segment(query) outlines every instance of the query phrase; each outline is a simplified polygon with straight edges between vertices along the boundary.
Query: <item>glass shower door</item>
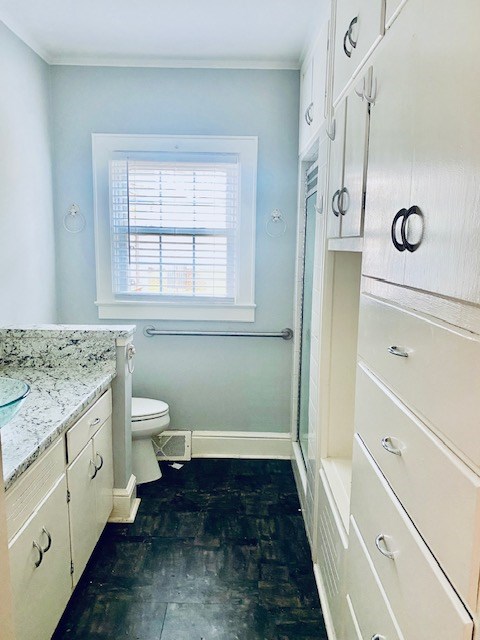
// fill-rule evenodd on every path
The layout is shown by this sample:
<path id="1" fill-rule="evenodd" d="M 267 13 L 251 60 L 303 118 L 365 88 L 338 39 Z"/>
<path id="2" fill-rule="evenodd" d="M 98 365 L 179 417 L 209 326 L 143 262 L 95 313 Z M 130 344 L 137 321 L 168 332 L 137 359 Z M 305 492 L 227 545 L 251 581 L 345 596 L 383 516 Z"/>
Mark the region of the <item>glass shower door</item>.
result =
<path id="1" fill-rule="evenodd" d="M 316 220 L 316 188 L 313 193 L 309 192 L 305 205 L 306 209 L 304 252 L 304 262 L 302 296 L 301 327 L 300 378 L 299 389 L 298 424 L 298 434 L 301 451 L 305 462 L 308 458 L 309 423 L 309 392 L 310 368 L 311 326 L 314 267 L 315 240 Z"/>

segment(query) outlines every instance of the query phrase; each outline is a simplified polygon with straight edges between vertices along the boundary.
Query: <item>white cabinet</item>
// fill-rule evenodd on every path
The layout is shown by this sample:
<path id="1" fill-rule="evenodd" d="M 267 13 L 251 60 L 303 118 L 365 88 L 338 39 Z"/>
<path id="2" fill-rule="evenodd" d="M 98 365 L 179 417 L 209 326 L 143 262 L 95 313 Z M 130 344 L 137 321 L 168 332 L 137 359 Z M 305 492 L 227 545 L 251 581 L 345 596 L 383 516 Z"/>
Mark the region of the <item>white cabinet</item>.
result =
<path id="1" fill-rule="evenodd" d="M 327 22 L 320 31 L 310 56 L 306 58 L 301 70 L 300 107 L 299 150 L 300 154 L 306 150 L 318 134 L 320 128 L 326 118 L 326 102 L 328 55 L 328 36 L 329 26 Z"/>
<path id="2" fill-rule="evenodd" d="M 111 391 L 109 390 L 67 431 L 66 436 L 60 437 L 6 493 L 7 524 L 9 539 L 9 551 L 16 634 L 16 640 L 49 640 L 63 612 L 72 592 L 72 576 L 74 587 L 85 566 L 112 510 L 113 493 L 112 425 L 111 418 Z M 71 463 L 66 469 L 67 456 Z"/>
<path id="3" fill-rule="evenodd" d="M 480 186 L 476 177 L 480 172 L 480 147 L 472 129 L 480 111 L 480 91 L 478 87 L 478 71 L 475 64 L 479 51 L 476 27 L 480 19 L 480 4 L 472 0 L 461 0 L 451 12 L 451 4 L 445 0 L 436 3 L 434 12 L 425 0 L 406 3 L 376 53 L 373 65 L 377 86 L 375 105 L 371 118 L 366 226 L 364 274 L 414 288 L 480 304 L 480 254 L 478 250 Z"/>
<path id="4" fill-rule="evenodd" d="M 471 640 L 474 623 L 394 494 L 357 436 L 354 446 L 352 490 L 352 516 L 390 604 L 394 615 L 405 638 L 419 640 Z"/>
<path id="5" fill-rule="evenodd" d="M 334 112 L 335 130 L 335 137 L 331 144 L 331 153 L 329 169 L 328 234 L 330 238 L 351 237 L 361 236 L 363 231 L 363 217 L 368 146 L 369 103 L 364 97 L 364 92 L 368 95 L 370 73 L 367 73 L 342 102 L 337 107 Z"/>
<path id="6" fill-rule="evenodd" d="M 47 640 L 52 634 L 70 597 L 72 587 L 70 571 L 70 544 L 67 499 L 67 489 L 65 475 L 63 474 L 17 534 L 10 540 L 9 547 L 11 577 L 14 605 L 16 640 Z"/>
<path id="7" fill-rule="evenodd" d="M 67 469 L 67 477 L 70 500 L 69 505 L 73 574 L 73 584 L 76 585 L 90 557 L 111 512 L 113 504 L 112 426 L 110 417 L 93 436 Z"/>
<path id="8" fill-rule="evenodd" d="M 384 30 L 384 0 L 336 0 L 334 43 L 334 65 L 333 102 L 335 106 L 351 78 L 356 74 L 371 51 L 381 38 Z"/>

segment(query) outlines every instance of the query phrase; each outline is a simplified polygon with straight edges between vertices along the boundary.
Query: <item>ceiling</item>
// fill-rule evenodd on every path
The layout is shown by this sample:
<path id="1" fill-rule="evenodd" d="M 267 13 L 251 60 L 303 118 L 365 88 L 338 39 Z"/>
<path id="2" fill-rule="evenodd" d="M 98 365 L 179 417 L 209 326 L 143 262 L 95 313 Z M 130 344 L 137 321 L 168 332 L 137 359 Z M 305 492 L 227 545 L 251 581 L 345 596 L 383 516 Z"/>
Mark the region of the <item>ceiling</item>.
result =
<path id="1" fill-rule="evenodd" d="M 296 68 L 319 27 L 327 18 L 328 0 L 19 0 L 0 0 L 0 19 L 50 64 L 95 64 L 118 65 L 242 67 L 251 68 Z"/>

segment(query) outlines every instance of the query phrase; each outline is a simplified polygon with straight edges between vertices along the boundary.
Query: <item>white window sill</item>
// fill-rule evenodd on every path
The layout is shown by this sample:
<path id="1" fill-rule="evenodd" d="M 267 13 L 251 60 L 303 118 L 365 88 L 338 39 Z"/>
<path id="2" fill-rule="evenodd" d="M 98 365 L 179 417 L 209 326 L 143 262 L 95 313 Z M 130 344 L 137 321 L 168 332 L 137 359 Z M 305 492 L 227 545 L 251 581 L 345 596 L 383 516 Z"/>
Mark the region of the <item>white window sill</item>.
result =
<path id="1" fill-rule="evenodd" d="M 210 321 L 255 322 L 255 305 L 223 305 L 219 304 L 211 305 L 184 305 L 169 303 L 114 301 L 112 302 L 97 302 L 99 319 L 140 320 L 185 320 Z"/>

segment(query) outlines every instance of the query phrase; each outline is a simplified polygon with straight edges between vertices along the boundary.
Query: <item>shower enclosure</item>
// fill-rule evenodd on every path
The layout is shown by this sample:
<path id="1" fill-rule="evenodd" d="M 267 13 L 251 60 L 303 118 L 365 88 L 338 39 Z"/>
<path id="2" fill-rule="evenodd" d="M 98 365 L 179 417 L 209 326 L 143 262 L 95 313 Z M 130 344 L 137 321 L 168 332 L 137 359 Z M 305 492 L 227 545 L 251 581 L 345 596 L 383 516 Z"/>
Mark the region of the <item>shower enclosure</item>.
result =
<path id="1" fill-rule="evenodd" d="M 308 457 L 309 429 L 309 395 L 312 305 L 314 278 L 314 264 L 316 221 L 316 202 L 318 178 L 318 164 L 314 163 L 307 169 L 306 176 L 305 216 L 304 227 L 303 256 L 303 276 L 301 296 L 301 338 L 298 406 L 298 438 L 300 447 L 305 463 L 307 463 Z"/>

